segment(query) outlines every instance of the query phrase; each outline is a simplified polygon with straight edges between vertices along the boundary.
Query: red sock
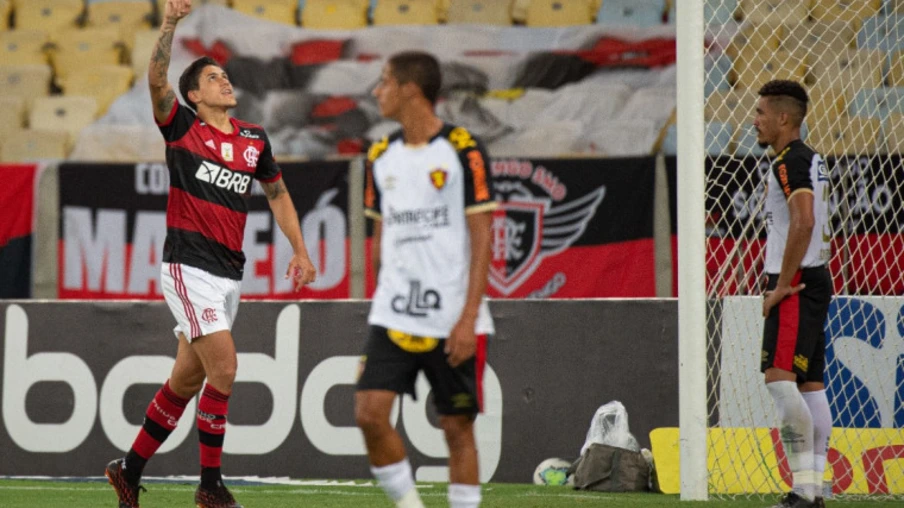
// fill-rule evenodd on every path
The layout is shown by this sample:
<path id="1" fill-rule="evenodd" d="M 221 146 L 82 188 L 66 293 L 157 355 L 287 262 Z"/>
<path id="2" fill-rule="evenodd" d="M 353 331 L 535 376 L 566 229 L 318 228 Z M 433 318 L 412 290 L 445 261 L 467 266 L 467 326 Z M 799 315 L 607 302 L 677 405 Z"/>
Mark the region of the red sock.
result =
<path id="1" fill-rule="evenodd" d="M 142 427 L 132 446 L 131 452 L 127 457 L 126 469 L 131 469 L 131 473 L 139 475 L 146 461 L 151 458 L 176 427 L 189 400 L 179 396 L 172 391 L 167 380 L 149 404 Z M 128 461 L 129 456 L 133 459 Z"/>
<path id="2" fill-rule="evenodd" d="M 198 407 L 197 423 L 200 446 L 200 463 L 203 468 L 219 468 L 221 464 L 222 449 L 225 431 L 229 395 L 222 393 L 207 383 L 201 395 Z"/>

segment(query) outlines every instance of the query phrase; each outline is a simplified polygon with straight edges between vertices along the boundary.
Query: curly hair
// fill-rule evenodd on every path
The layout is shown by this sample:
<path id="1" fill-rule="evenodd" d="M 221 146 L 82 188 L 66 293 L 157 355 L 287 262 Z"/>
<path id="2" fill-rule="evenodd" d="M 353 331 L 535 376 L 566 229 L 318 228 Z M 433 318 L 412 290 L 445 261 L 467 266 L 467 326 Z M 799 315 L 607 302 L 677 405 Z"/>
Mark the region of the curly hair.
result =
<path id="1" fill-rule="evenodd" d="M 796 109 L 798 124 L 802 122 L 808 110 L 809 97 L 806 91 L 800 83 L 790 80 L 773 80 L 764 84 L 758 91 L 758 96 L 765 97 L 774 98 L 778 101 L 780 106 L 791 106 L 792 109 Z"/>

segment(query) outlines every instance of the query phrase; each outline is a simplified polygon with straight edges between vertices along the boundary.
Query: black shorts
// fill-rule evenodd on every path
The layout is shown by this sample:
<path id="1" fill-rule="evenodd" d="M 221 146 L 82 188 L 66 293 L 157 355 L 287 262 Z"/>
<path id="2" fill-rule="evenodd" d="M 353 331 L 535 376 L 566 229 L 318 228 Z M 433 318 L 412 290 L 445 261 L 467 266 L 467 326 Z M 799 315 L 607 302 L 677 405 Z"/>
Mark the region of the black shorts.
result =
<path id="1" fill-rule="evenodd" d="M 824 327 L 833 290 L 831 275 L 825 267 L 802 268 L 792 280 L 792 287 L 803 282 L 806 286 L 802 291 L 783 300 L 771 310 L 765 321 L 761 361 L 761 373 L 772 367 L 796 373 L 798 383 L 809 382 L 824 382 L 826 337 Z M 767 290 L 774 289 L 779 275 L 768 275 Z"/>
<path id="2" fill-rule="evenodd" d="M 454 369 L 448 364 L 443 339 L 419 337 L 372 325 L 369 329 L 369 333 L 362 362 L 362 371 L 357 384 L 357 390 L 387 390 L 402 394 L 407 393 L 415 397 L 414 389 L 418 372 L 422 369 L 430 384 L 437 413 L 441 415 L 475 415 L 483 409 L 482 381 L 486 359 L 486 335 L 477 335 L 476 355 Z"/>

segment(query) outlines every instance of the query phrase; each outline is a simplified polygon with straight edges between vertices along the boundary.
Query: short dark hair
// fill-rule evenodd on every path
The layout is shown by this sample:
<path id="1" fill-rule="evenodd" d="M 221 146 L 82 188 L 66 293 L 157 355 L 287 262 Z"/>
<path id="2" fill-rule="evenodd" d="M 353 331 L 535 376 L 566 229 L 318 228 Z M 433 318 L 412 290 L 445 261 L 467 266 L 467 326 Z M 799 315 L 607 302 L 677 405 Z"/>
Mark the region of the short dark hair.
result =
<path id="1" fill-rule="evenodd" d="M 434 105 L 437 101 L 442 83 L 440 65 L 436 58 L 429 53 L 416 51 L 408 51 L 395 54 L 388 61 L 392 74 L 400 84 L 411 82 L 415 83 L 421 90 L 426 99 Z"/>
<path id="2" fill-rule="evenodd" d="M 222 66 L 215 60 L 207 55 L 192 62 L 183 72 L 179 80 L 179 90 L 184 100 L 193 108 L 197 111 L 197 104 L 192 101 L 188 96 L 189 91 L 198 90 L 200 86 L 200 79 L 203 69 L 208 66 L 215 66 L 222 69 Z"/>
<path id="3" fill-rule="evenodd" d="M 800 83 L 792 80 L 773 80 L 764 84 L 758 91 L 758 96 L 774 98 L 780 101 L 782 106 L 791 106 L 791 108 L 796 109 L 797 123 L 800 126 L 808 110 L 809 97 L 806 91 Z"/>

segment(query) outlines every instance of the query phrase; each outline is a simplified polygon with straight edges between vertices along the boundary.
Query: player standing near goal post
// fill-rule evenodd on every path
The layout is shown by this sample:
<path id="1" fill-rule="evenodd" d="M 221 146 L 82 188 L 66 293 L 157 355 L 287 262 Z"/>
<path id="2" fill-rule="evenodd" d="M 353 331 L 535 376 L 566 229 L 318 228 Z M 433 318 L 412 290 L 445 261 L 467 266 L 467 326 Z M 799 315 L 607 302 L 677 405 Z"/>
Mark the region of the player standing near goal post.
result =
<path id="1" fill-rule="evenodd" d="M 431 386 L 435 405 L 449 450 L 449 501 L 451 508 L 475 508 L 481 501 L 474 421 L 482 405 L 482 382 L 487 334 L 493 333 L 493 324 L 484 298 L 490 260 L 491 222 L 496 203 L 492 201 L 488 161 L 482 145 L 463 128 L 447 125 L 433 113 L 441 83 L 440 66 L 433 56 L 418 51 L 392 55 L 374 92 L 383 116 L 400 122 L 402 130 L 374 144 L 369 150 L 365 200 L 366 215 L 374 219 L 373 262 L 378 279 L 369 318 L 369 332 L 356 393 L 356 421 L 363 432 L 373 476 L 398 507 L 413 508 L 422 507 L 401 437 L 390 423 L 390 411 L 398 394 L 413 393 L 418 372 L 423 370 Z"/>
<path id="2" fill-rule="evenodd" d="M 800 129 L 807 111 L 809 99 L 803 87 L 795 81 L 775 80 L 767 83 L 760 89 L 754 124 L 760 146 L 771 146 L 776 154 L 767 177 L 766 210 L 767 232 L 765 268 L 768 281 L 763 303 L 764 329 L 761 365 L 767 387 L 774 401 L 781 422 L 780 435 L 793 477 L 793 489 L 774 508 L 788 507 L 799 508 L 822 507 L 821 487 L 832 424 L 832 419 L 823 381 L 826 341 L 824 326 L 833 290 L 831 277 L 826 266 L 830 255 L 831 233 L 828 208 L 830 185 L 827 167 L 822 157 L 800 139 Z"/>
<path id="3" fill-rule="evenodd" d="M 228 404 L 237 369 L 237 356 L 231 330 L 238 308 L 245 256 L 241 251 L 252 179 L 260 181 L 276 221 L 295 251 L 285 276 L 294 278 L 296 291 L 314 280 L 316 272 L 308 256 L 295 209 L 272 154 L 270 143 L 262 127 L 230 118 L 228 111 L 237 105 L 227 73 L 212 59 L 204 57 L 193 62 L 183 73 L 178 84 L 182 95 L 198 113 L 180 104 L 167 78 L 176 23 L 191 12 L 191 0 L 166 0 L 159 38 L 152 54 L 148 76 L 154 116 L 166 143 L 166 158 L 171 181 L 167 209 L 167 235 L 164 248 L 160 283 L 167 303 L 177 322 L 178 348 L 172 374 L 148 406 L 143 425 L 126 457 L 109 462 L 105 473 L 118 494 L 120 508 L 138 508 L 139 483 L 144 466 L 175 428 L 189 400 L 201 391 L 196 419 L 200 444 L 201 481 L 194 498 L 198 508 L 241 508 L 223 483 L 220 470 Z"/>

